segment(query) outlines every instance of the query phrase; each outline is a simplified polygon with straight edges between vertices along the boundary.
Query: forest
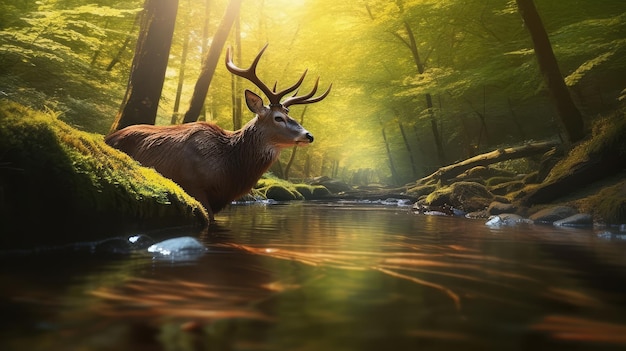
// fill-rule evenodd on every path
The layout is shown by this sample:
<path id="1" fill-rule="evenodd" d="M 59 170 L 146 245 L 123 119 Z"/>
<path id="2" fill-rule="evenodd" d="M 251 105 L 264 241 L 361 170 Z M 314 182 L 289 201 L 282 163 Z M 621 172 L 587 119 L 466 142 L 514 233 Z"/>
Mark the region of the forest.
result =
<path id="1" fill-rule="evenodd" d="M 212 121 L 229 130 L 234 130 L 253 117 L 242 100 L 244 89 L 255 89 L 250 83 L 228 73 L 222 61 L 226 47 L 232 47 L 236 64 L 246 67 L 265 44 L 269 44 L 257 71 L 266 82 L 278 82 L 279 88 L 294 83 L 306 68 L 309 72 L 301 91 L 309 91 L 318 75 L 322 91 L 332 83 L 332 93 L 323 101 L 312 105 L 294 106 L 290 114 L 316 136 L 315 143 L 305 148 L 286 150 L 271 170 L 277 177 L 308 178 L 324 175 L 357 185 L 374 183 L 402 185 L 428 175 L 438 168 L 492 150 L 543 140 L 570 140 L 538 63 L 533 44 L 515 0 L 380 0 L 339 2 L 327 0 L 236 0 L 170 1 L 166 4 L 173 28 L 155 121 L 159 125 L 181 123 L 190 106 L 194 89 L 213 45 L 219 57 L 198 120 Z M 117 117 L 126 90 L 145 11 L 155 1 L 75 0 L 37 1 L 4 1 L 0 1 L 0 98 L 40 110 L 52 111 L 61 120 L 83 131 L 107 134 Z M 536 0 L 535 4 L 549 38 L 563 81 L 584 123 L 585 134 L 597 118 L 623 108 L 626 97 L 626 3 L 622 0 L 593 1 L 589 0 L 556 1 Z M 217 43 L 220 30 L 226 35 L 224 44 Z"/>

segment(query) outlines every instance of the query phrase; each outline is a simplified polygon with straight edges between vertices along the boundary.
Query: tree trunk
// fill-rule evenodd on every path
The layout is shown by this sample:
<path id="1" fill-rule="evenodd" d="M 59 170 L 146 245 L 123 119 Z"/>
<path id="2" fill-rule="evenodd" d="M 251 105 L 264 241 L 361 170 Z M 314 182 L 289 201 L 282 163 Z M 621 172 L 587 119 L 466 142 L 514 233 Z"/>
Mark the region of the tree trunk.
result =
<path id="1" fill-rule="evenodd" d="M 133 37 L 133 33 L 135 30 L 137 24 L 141 18 L 142 12 L 136 14 L 133 24 L 122 45 L 116 54 L 107 66 L 105 70 L 108 72 L 112 71 L 115 65 L 120 62 L 122 56 L 129 44 Z"/>
<path id="2" fill-rule="evenodd" d="M 232 110 L 233 130 L 237 130 L 241 128 L 243 124 L 242 121 L 242 97 L 243 93 L 241 90 L 241 77 L 234 75 L 231 76 L 232 82 Z M 237 18 L 235 24 L 235 31 L 234 35 L 235 45 L 234 49 L 238 62 L 242 61 L 241 35 L 240 30 L 240 20 L 241 19 Z"/>
<path id="3" fill-rule="evenodd" d="M 158 105 L 163 85 L 173 34 L 179 0 L 164 1 L 160 0 L 146 0 L 138 39 L 126 93 L 120 109 L 112 126 L 111 132 L 136 124 L 155 124 Z"/>
<path id="4" fill-rule="evenodd" d="M 311 174 L 311 158 L 310 154 L 307 153 L 305 160 L 304 167 L 304 175 L 306 179 L 310 178 Z"/>
<path id="5" fill-rule="evenodd" d="M 411 148 L 402 123 L 398 121 L 399 128 L 401 132 L 405 146 L 409 155 L 412 171 L 412 175 L 413 177 L 417 177 L 417 168 Z"/>
<path id="6" fill-rule="evenodd" d="M 425 96 L 426 105 L 430 118 L 431 128 L 435 142 L 438 158 L 440 165 L 445 164 L 445 153 L 443 147 L 443 145 L 434 112 L 433 107 L 432 97 L 430 93 L 426 93 Z M 415 40 L 414 34 L 409 24 L 405 20 L 405 29 L 409 38 L 408 42 L 402 38 L 400 38 L 409 48 L 411 51 L 419 74 L 423 74 L 425 70 L 425 66 L 420 57 L 416 41 Z"/>
<path id="7" fill-rule="evenodd" d="M 178 80 L 177 87 L 174 104 L 172 117 L 171 124 L 175 124 L 179 123 L 178 120 L 179 110 L 183 87 L 185 70 L 185 66 L 188 52 L 189 43 L 191 35 L 191 31 L 188 31 L 185 36 L 182 49 Z"/>
<path id="8" fill-rule="evenodd" d="M 523 128 L 519 121 L 514 109 L 513 104 L 510 97 L 507 100 L 511 118 L 512 121 L 516 126 L 518 130 L 521 139 L 525 139 L 527 138 Z"/>
<path id="9" fill-rule="evenodd" d="M 393 160 L 386 134 L 385 129 L 382 124 L 382 121 L 380 121 L 382 135 L 386 150 L 389 162 L 389 165 L 392 177 L 392 181 L 396 184 L 400 183 L 399 179 Z"/>
<path id="10" fill-rule="evenodd" d="M 289 172 L 292 165 L 295 159 L 296 152 L 298 148 L 299 147 L 295 146 L 292 148 L 292 152 L 288 161 L 284 169 L 284 178 L 285 180 L 289 180 Z M 304 118 L 308 105 L 305 105 L 303 110 L 301 114 L 300 123 L 300 125 L 304 125 Z"/>
<path id="11" fill-rule="evenodd" d="M 185 114 L 183 122 L 185 123 L 192 122 L 197 120 L 207 95 L 211 81 L 224 45 L 228 37 L 230 30 L 235 19 L 238 15 L 241 5 L 242 0 L 230 0 L 223 18 L 214 36 L 209 50 L 203 61 L 201 72 L 194 89 L 189 108 Z"/>
<path id="12" fill-rule="evenodd" d="M 567 88 L 562 76 L 549 39 L 541 19 L 534 4 L 533 0 L 516 0 L 519 12 L 530 34 L 533 44 L 539 67 L 547 87 L 553 99 L 561 122 L 564 128 L 570 143 L 574 143 L 581 140 L 585 136 L 584 125 L 581 113 L 575 105 Z"/>
<path id="13" fill-rule="evenodd" d="M 211 1 L 213 0 L 205 0 L 205 5 L 204 22 L 202 30 L 202 37 L 201 54 L 204 58 L 207 54 L 209 35 L 210 18 L 211 10 Z"/>
<path id="14" fill-rule="evenodd" d="M 466 171 L 477 166 L 487 166 L 494 163 L 530 156 L 538 154 L 543 154 L 559 144 L 558 142 L 550 141 L 522 145 L 522 146 L 501 149 L 478 155 L 460 162 L 440 168 L 430 175 L 419 180 L 417 184 L 424 184 L 434 180 L 449 180 Z"/>

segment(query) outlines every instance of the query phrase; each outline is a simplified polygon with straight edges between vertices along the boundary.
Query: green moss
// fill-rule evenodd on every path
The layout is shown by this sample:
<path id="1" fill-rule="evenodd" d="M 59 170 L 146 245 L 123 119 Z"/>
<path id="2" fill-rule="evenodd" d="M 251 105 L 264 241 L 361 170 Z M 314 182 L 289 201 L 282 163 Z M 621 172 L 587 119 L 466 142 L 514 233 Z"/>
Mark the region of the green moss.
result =
<path id="1" fill-rule="evenodd" d="M 591 138 L 580 143 L 569 152 L 566 158 L 559 162 L 553 167 L 545 181 L 548 182 L 558 179 L 567 174 L 578 165 L 588 161 L 599 155 L 614 155 L 619 157 L 626 158 L 626 116 L 623 111 L 618 111 L 613 115 L 598 119 L 593 125 Z"/>
<path id="2" fill-rule="evenodd" d="M 608 224 L 621 224 L 626 223 L 626 180 L 619 183 L 605 188 L 604 188 L 594 195 L 590 196 L 578 201 L 578 206 L 581 211 L 589 213 L 593 215 L 593 217 Z"/>
<path id="3" fill-rule="evenodd" d="M 425 200 L 427 205 L 436 206 L 441 206 L 445 204 L 450 205 L 454 207 L 468 212 L 481 210 L 487 207 L 494 198 L 493 194 L 488 191 L 486 187 L 480 184 L 472 182 L 457 182 L 448 186 L 439 188 L 427 196 Z"/>
<path id="4" fill-rule="evenodd" d="M 272 173 L 267 173 L 258 181 L 255 187 L 256 191 L 266 198 L 273 199 L 279 201 L 284 201 L 310 199 L 318 199 L 331 194 L 328 189 L 320 185 L 312 185 L 301 183 L 294 184 L 288 181 L 275 177 Z"/>
<path id="5" fill-rule="evenodd" d="M 34 233 L 46 228 L 46 233 L 55 232 L 62 233 L 61 237 L 36 237 L 41 244 L 54 243 L 70 240 L 91 240 L 100 229 L 113 231 L 129 224 L 140 227 L 206 222 L 206 214 L 201 205 L 170 180 L 163 177 L 152 169 L 142 167 L 126 155 L 106 145 L 102 135 L 81 132 L 56 119 L 53 114 L 38 112 L 8 101 L 0 101 L 0 210 L 3 237 L 0 239 L 3 246 L 11 244 L 19 233 Z"/>

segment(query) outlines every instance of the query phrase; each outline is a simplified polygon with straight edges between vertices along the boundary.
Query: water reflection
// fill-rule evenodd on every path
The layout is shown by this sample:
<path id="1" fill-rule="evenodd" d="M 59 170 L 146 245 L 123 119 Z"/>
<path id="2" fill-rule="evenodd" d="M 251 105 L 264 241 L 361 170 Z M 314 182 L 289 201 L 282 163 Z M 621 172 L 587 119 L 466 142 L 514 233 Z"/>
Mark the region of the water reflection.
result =
<path id="1" fill-rule="evenodd" d="M 349 204 L 302 204 L 269 206 L 233 206 L 218 218 L 218 225 L 195 235 L 209 251 L 183 263 L 156 259 L 145 250 L 102 252 L 54 252 L 2 258 L 0 307 L 3 317 L 0 339 L 1 349 L 132 350 L 291 349 L 313 350 L 438 349 L 609 349 L 626 347 L 626 288 L 623 283 L 626 272 L 626 243 L 599 239 L 593 231 L 534 226 L 488 228 L 483 222 L 456 218 L 413 215 L 403 208 Z M 189 235 L 177 229 L 170 236 Z"/>

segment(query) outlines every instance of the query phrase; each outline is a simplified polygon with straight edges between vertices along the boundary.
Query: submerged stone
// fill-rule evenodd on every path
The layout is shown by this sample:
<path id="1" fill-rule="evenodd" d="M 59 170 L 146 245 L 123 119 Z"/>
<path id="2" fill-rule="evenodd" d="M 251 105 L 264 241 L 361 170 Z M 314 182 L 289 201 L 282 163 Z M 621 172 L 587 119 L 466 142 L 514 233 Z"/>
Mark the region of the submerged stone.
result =
<path id="1" fill-rule="evenodd" d="M 168 239 L 152 245 L 146 250 L 149 252 L 164 257 L 170 257 L 173 259 L 191 259 L 199 257 L 208 250 L 205 246 L 196 239 L 192 237 L 185 236 L 176 238 Z"/>
<path id="2" fill-rule="evenodd" d="M 556 221 L 572 216 L 578 213 L 577 209 L 567 206 L 555 206 L 540 210 L 529 217 L 532 220 L 536 223 L 552 224 Z"/>
<path id="3" fill-rule="evenodd" d="M 556 221 L 552 224 L 555 226 L 593 226 L 593 220 L 591 215 L 586 213 L 580 213 L 568 217 L 561 220 Z"/>
<path id="4" fill-rule="evenodd" d="M 487 189 L 484 185 L 472 182 L 458 182 L 439 189 L 428 195 L 425 201 L 426 205 L 431 206 L 439 206 L 448 205 L 466 212 L 469 212 L 481 210 L 485 208 L 493 201 L 494 197 Z"/>
<path id="5" fill-rule="evenodd" d="M 496 215 L 489 217 L 489 220 L 485 224 L 488 226 L 511 226 L 523 223 L 532 224 L 532 220 L 526 219 L 519 215 L 510 213 L 504 213 L 502 214 Z"/>

